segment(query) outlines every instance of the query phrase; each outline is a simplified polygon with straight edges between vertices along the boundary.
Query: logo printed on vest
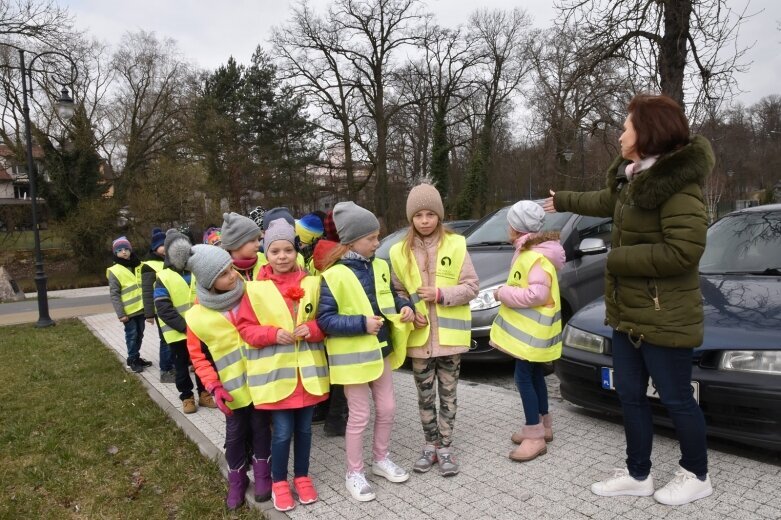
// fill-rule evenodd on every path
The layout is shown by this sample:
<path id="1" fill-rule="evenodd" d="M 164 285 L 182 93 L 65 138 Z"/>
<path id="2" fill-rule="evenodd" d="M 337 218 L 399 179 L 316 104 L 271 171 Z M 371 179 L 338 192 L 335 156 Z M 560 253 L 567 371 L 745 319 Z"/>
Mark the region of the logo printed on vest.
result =
<path id="1" fill-rule="evenodd" d="M 388 283 L 388 281 L 385 273 L 382 273 L 382 278 L 385 283 Z"/>
<path id="2" fill-rule="evenodd" d="M 519 281 L 521 280 L 522 276 L 520 272 L 521 271 L 515 271 L 513 274 L 514 279 L 518 280 Z"/>
<path id="3" fill-rule="evenodd" d="M 444 266 L 447 264 L 448 267 L 452 265 L 452 259 L 448 256 L 444 256 L 441 260 L 441 265 Z"/>
<path id="4" fill-rule="evenodd" d="M 312 303 L 307 303 L 307 304 L 304 309 L 306 314 L 311 314 L 311 313 L 313 309 Z"/>

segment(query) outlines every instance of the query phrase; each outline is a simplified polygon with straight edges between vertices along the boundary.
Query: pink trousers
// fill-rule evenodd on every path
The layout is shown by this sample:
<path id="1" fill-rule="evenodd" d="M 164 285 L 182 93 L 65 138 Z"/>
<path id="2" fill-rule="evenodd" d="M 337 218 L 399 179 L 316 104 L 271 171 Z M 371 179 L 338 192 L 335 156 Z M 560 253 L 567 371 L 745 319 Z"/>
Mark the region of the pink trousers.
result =
<path id="1" fill-rule="evenodd" d="M 363 472 L 364 465 L 363 458 L 363 433 L 368 425 L 371 413 L 370 404 L 370 391 L 374 402 L 376 415 L 374 424 L 373 447 L 373 461 L 379 461 L 387 457 L 388 450 L 395 412 L 395 402 L 391 368 L 388 359 L 385 357 L 383 374 L 376 380 L 366 384 L 344 385 L 344 392 L 348 403 L 349 415 L 346 427 L 345 437 L 348 472 Z"/>

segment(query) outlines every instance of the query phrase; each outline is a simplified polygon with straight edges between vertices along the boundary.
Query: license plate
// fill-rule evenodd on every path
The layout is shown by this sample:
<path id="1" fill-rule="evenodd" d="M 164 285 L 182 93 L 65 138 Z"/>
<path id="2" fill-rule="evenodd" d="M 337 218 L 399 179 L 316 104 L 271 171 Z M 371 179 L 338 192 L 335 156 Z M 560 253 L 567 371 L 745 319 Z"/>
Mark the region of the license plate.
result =
<path id="1" fill-rule="evenodd" d="M 615 390 L 613 374 L 613 369 L 608 367 L 601 367 L 601 384 L 603 389 L 610 390 Z M 658 399 L 659 395 L 657 390 L 651 378 L 649 378 L 646 394 L 648 397 Z M 699 382 L 695 381 L 691 381 L 691 387 L 693 396 L 696 402 L 699 404 Z"/>

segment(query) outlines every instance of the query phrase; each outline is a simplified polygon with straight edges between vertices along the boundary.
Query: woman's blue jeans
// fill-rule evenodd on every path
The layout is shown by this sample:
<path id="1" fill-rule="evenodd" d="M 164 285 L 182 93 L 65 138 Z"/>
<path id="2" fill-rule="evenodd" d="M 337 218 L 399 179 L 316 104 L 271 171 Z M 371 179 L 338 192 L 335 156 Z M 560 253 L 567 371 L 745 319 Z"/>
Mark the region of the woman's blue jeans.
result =
<path id="1" fill-rule="evenodd" d="M 271 410 L 273 428 L 271 444 L 271 472 L 273 482 L 286 481 L 287 477 L 290 447 L 291 440 L 293 440 L 294 448 L 294 477 L 308 476 L 312 433 L 311 425 L 313 416 L 314 406 L 310 406 L 297 409 Z"/>
<path id="2" fill-rule="evenodd" d="M 514 374 L 516 386 L 520 394 L 526 420 L 526 425 L 534 425 L 539 424 L 540 420 L 539 416 L 548 414 L 548 396 L 543 367 L 543 364 L 519 359 L 516 359 L 515 370 Z"/>
<path id="3" fill-rule="evenodd" d="M 703 413 L 692 394 L 691 383 L 693 349 L 664 347 L 644 342 L 637 349 L 625 333 L 614 331 L 612 339 L 612 351 L 614 370 L 614 384 L 622 405 L 627 446 L 627 469 L 634 478 L 643 479 L 650 474 L 653 437 L 652 411 L 646 395 L 649 375 L 653 381 L 662 403 L 668 411 L 674 425 L 681 452 L 680 466 L 701 478 L 707 474 L 707 454 L 706 427 Z"/>

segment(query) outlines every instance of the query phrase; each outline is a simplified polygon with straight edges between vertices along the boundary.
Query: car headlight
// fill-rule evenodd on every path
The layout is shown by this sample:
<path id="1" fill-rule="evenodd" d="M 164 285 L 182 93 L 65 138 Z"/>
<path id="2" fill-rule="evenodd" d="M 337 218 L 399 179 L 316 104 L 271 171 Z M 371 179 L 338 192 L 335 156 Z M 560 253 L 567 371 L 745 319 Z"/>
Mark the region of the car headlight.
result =
<path id="1" fill-rule="evenodd" d="M 590 333 L 568 325 L 564 329 L 563 343 L 564 345 L 581 350 L 600 354 L 604 352 L 605 348 L 605 338 L 597 334 Z"/>
<path id="2" fill-rule="evenodd" d="M 484 310 L 494 308 L 500 305 L 501 302 L 495 300 L 493 294 L 501 285 L 496 285 L 479 291 L 477 296 L 469 302 L 471 311 Z"/>
<path id="3" fill-rule="evenodd" d="M 719 366 L 720 370 L 730 370 L 781 375 L 781 351 L 725 351 L 722 356 Z"/>

